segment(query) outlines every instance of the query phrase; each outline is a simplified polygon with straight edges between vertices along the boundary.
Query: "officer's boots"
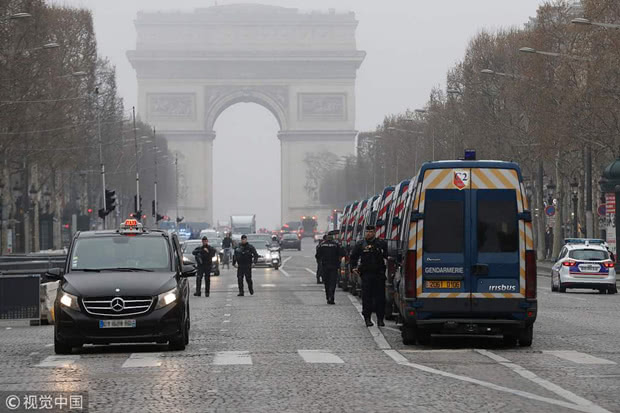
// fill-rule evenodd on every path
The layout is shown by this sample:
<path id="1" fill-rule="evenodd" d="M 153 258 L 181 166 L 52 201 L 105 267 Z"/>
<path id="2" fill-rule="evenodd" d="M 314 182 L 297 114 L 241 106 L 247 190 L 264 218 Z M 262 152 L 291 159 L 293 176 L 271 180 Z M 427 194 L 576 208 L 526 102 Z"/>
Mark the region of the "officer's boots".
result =
<path id="1" fill-rule="evenodd" d="M 370 327 L 374 325 L 374 323 L 372 321 L 370 317 L 365 317 L 365 322 L 367 327 Z"/>
<path id="2" fill-rule="evenodd" d="M 377 318 L 377 325 L 382 327 L 386 325 L 385 324 L 383 318 Z"/>

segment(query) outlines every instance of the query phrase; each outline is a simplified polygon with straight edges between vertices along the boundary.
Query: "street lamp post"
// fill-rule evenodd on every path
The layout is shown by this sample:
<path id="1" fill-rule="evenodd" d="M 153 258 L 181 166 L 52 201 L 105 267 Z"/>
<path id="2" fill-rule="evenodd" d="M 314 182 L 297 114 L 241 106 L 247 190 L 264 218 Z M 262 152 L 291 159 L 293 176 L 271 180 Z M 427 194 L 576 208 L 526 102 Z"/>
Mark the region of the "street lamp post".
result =
<path id="1" fill-rule="evenodd" d="M 457 147 L 456 149 L 457 143 L 456 145 L 457 139 L 457 129 L 456 122 L 453 122 L 452 127 L 453 125 L 453 159 L 457 159 Z M 450 88 L 448 89 L 447 90 L 447 94 L 453 98 L 451 99 L 455 99 L 456 96 L 460 96 L 462 95 L 461 91 L 457 89 Z M 456 115 L 455 118 L 456 120 Z"/>
<path id="2" fill-rule="evenodd" d="M 573 211 L 573 236 L 578 238 L 578 197 L 579 185 L 575 177 L 570 184 L 572 193 Z"/>
<path id="3" fill-rule="evenodd" d="M 434 131 L 431 130 L 432 148 L 432 160 L 435 161 L 435 136 Z M 415 112 L 419 114 L 424 115 L 428 114 L 428 110 L 424 109 L 415 109 Z"/>
<path id="4" fill-rule="evenodd" d="M 139 161 L 138 144 L 136 122 L 135 107 L 132 107 L 133 124 L 134 136 L 135 154 L 136 162 L 136 190 L 135 207 L 136 213 L 140 212 L 139 216 L 135 217 L 139 220 L 142 220 L 140 196 L 139 177 Z"/>
<path id="5" fill-rule="evenodd" d="M 101 110 L 100 103 L 99 87 L 95 88 L 96 106 L 96 114 L 98 141 L 99 151 L 100 171 L 102 183 L 102 197 L 103 211 L 107 211 L 106 198 L 106 190 L 105 167 L 103 157 L 103 150 L 101 130 L 100 114 Z M 103 229 L 106 229 L 106 218 L 104 215 L 103 220 Z"/>
<path id="6" fill-rule="evenodd" d="M 611 29 L 620 29 L 620 24 L 607 23 L 599 22 L 593 22 L 588 19 L 584 18 L 576 18 L 571 21 L 573 24 L 584 25 L 596 26 Z"/>

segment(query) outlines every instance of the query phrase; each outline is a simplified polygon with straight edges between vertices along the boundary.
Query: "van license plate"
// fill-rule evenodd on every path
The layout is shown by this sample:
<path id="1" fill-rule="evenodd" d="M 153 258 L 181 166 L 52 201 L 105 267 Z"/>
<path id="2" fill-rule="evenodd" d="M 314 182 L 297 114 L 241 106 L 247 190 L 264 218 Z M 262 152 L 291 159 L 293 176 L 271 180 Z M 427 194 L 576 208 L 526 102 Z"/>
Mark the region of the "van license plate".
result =
<path id="1" fill-rule="evenodd" d="M 430 289 L 460 289 L 461 287 L 461 281 L 426 281 L 425 284 L 425 288 Z"/>
<path id="2" fill-rule="evenodd" d="M 121 320 L 100 320 L 99 323 L 99 328 L 135 328 L 136 326 L 136 320 L 134 319 L 125 319 Z"/>

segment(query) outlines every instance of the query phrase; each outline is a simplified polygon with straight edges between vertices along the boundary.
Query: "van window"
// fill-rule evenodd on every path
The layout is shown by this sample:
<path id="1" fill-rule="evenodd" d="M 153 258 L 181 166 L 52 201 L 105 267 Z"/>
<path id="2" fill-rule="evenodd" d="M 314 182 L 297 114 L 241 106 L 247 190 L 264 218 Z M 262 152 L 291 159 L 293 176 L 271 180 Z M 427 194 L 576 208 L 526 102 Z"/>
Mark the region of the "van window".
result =
<path id="1" fill-rule="evenodd" d="M 477 228 L 478 252 L 485 253 L 516 252 L 518 248 L 517 209 L 516 202 L 511 200 L 490 200 L 478 199 L 478 221 Z"/>
<path id="2" fill-rule="evenodd" d="M 429 253 L 462 253 L 464 249 L 464 202 L 461 200 L 439 200 L 427 199 L 425 203 L 424 222 L 423 251 Z"/>

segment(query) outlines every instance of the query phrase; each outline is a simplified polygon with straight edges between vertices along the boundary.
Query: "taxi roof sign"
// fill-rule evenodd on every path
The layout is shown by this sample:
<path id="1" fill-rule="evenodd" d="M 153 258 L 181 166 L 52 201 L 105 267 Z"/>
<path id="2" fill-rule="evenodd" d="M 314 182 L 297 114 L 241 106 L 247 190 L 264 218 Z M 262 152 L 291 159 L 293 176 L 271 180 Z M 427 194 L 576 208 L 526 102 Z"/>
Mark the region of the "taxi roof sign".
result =
<path id="1" fill-rule="evenodd" d="M 140 233 L 144 232 L 143 227 L 141 223 L 139 223 L 137 219 L 126 219 L 120 226 L 119 233 L 124 234 L 133 234 Z"/>

